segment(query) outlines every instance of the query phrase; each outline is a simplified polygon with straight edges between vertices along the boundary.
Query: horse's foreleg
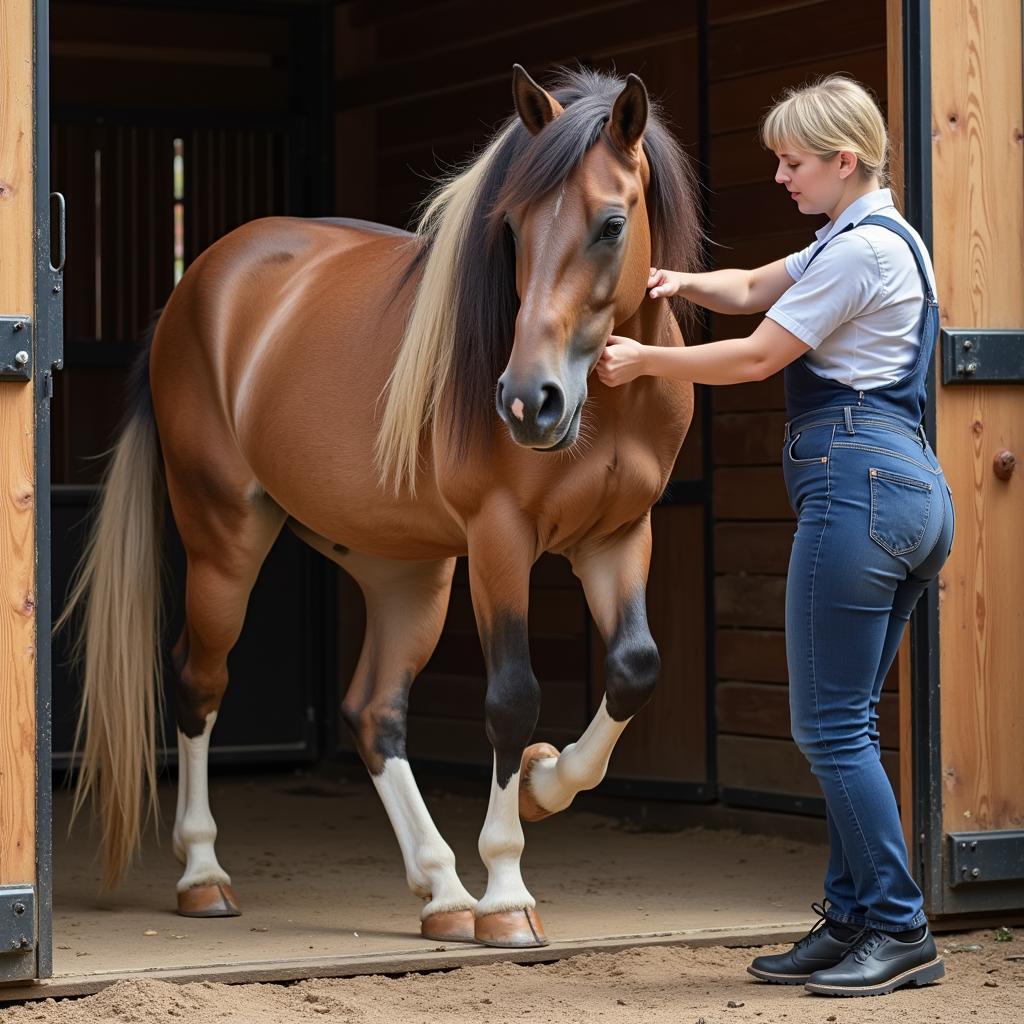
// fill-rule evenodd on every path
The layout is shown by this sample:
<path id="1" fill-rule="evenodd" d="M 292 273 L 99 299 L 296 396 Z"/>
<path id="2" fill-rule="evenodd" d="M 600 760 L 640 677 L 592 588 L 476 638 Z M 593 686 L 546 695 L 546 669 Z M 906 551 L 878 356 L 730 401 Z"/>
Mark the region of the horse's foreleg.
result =
<path id="1" fill-rule="evenodd" d="M 426 902 L 421 913 L 422 936 L 441 941 L 473 941 L 475 901 L 458 878 L 454 853 L 438 831 L 418 789 L 406 756 L 406 715 L 410 686 L 433 652 L 444 623 L 455 559 L 426 563 L 397 563 L 349 553 L 336 559 L 359 582 L 367 602 L 367 630 L 360 659 L 342 709 L 392 825 L 401 850 L 409 889 Z"/>
<path id="2" fill-rule="evenodd" d="M 540 690 L 530 664 L 527 629 L 529 574 L 535 556 L 527 530 L 518 535 L 513 525 L 500 519 L 473 526 L 469 532 L 469 567 L 473 602 L 487 670 L 486 727 L 494 752 L 490 800 L 478 848 L 488 871 L 488 888 L 477 906 L 476 939 L 489 945 L 509 947 L 537 946 L 547 944 L 533 899 L 522 880 L 520 862 L 525 840 L 518 814 L 519 777 L 522 754 L 533 733 L 539 713 Z"/>
<path id="3" fill-rule="evenodd" d="M 590 608 L 606 645 L 606 698 L 581 738 L 560 753 L 548 744 L 536 744 L 524 752 L 520 796 L 520 813 L 525 820 L 538 820 L 567 807 L 578 792 L 593 788 L 604 778 L 612 749 L 633 715 L 651 698 L 659 668 L 659 656 L 647 623 L 645 592 L 651 546 L 650 520 L 647 516 L 614 542 L 573 553 L 573 569 L 582 581 Z"/>

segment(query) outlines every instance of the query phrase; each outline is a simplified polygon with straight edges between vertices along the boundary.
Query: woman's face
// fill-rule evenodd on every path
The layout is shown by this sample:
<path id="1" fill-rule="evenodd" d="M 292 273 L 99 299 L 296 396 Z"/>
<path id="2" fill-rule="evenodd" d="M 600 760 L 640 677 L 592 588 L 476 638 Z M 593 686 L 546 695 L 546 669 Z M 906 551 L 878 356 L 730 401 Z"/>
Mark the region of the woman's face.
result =
<path id="1" fill-rule="evenodd" d="M 844 193 L 845 181 L 852 169 L 846 170 L 851 154 L 837 153 L 828 160 L 788 144 L 783 150 L 777 153 L 778 163 L 775 178 L 776 182 L 785 186 L 801 213 L 810 215 L 828 213 L 840 202 Z"/>

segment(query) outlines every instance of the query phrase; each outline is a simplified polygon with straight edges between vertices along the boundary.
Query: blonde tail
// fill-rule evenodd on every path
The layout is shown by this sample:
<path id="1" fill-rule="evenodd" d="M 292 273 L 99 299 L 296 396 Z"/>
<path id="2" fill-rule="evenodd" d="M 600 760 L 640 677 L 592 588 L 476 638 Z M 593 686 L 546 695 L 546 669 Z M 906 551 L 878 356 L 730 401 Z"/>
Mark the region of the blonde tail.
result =
<path id="1" fill-rule="evenodd" d="M 157 815 L 156 750 L 163 719 L 163 698 L 160 646 L 162 628 L 161 571 L 163 508 L 166 491 L 152 411 L 147 400 L 133 415 L 117 443 L 106 476 L 102 500 L 85 551 L 73 578 L 69 600 L 55 628 L 61 628 L 79 608 L 74 645 L 76 661 L 83 666 L 83 693 L 73 749 L 82 753 L 71 821 L 92 795 L 97 801 L 101 818 L 105 867 L 104 886 L 115 886 L 139 850 L 144 820 Z"/>

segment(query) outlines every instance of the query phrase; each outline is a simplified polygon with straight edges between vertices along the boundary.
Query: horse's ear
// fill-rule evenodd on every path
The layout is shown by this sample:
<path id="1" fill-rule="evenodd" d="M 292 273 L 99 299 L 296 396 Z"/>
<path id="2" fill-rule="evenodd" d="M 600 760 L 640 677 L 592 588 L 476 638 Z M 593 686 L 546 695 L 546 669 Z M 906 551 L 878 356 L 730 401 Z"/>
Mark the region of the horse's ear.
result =
<path id="1" fill-rule="evenodd" d="M 649 101 L 647 91 L 641 79 L 631 72 L 627 77 L 625 86 L 615 101 L 608 126 L 609 135 L 616 146 L 625 152 L 629 153 L 635 150 L 641 139 L 647 123 L 649 114 Z"/>
<path id="2" fill-rule="evenodd" d="M 513 92 L 516 109 L 523 123 L 531 134 L 536 135 L 549 123 L 563 112 L 563 108 L 558 101 L 534 81 L 521 65 L 515 64 L 513 68 Z"/>

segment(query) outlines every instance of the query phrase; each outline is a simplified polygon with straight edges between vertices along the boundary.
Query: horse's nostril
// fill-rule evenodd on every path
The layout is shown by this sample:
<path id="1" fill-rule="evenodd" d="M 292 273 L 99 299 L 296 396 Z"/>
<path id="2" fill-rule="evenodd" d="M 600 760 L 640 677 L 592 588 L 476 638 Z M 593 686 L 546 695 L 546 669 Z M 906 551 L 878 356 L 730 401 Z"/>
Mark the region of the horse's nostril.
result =
<path id="1" fill-rule="evenodd" d="M 561 421 L 565 406 L 563 392 L 557 384 L 547 384 L 542 387 L 542 399 L 537 416 L 537 424 L 545 429 L 553 427 Z"/>

